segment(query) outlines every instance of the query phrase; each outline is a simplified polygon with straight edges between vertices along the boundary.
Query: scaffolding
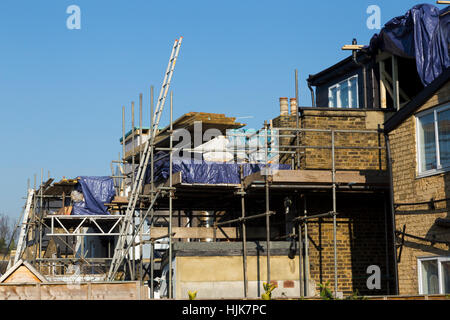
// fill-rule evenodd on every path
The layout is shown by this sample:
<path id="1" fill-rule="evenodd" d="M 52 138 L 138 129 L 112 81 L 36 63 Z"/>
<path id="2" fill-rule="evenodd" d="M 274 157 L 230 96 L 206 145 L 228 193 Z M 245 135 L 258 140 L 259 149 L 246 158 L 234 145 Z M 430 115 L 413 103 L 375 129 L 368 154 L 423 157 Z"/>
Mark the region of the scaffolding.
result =
<path id="1" fill-rule="evenodd" d="M 130 201 L 126 200 L 110 205 L 111 210 L 117 213 L 109 215 L 77 216 L 48 214 L 51 210 L 65 207 L 66 192 L 48 194 L 53 178 L 43 182 L 42 178 L 39 188 L 30 189 L 27 205 L 29 217 L 24 219 L 23 225 L 27 231 L 21 232 L 25 248 L 17 252 L 16 259 L 21 258 L 27 246 L 32 248 L 31 255 L 26 258 L 31 259 L 41 272 L 47 268 L 46 273 L 67 274 L 68 267 L 72 264 L 81 262 L 84 270 L 90 270 L 90 274 L 105 274 L 111 270 L 111 251 L 118 245 L 115 240 L 108 241 L 108 257 L 87 257 L 76 253 L 85 251 L 75 248 L 84 244 L 73 240 L 91 236 L 115 239 L 121 236 L 126 238 L 129 252 L 124 256 L 123 271 L 119 277 L 110 278 L 109 282 L 124 279 L 139 280 L 143 282 L 148 274 L 151 299 L 155 297 L 154 285 L 155 262 L 161 262 L 155 256 L 155 250 L 166 252 L 170 271 L 173 257 L 172 246 L 175 240 L 194 239 L 193 233 L 179 236 L 186 229 L 181 224 L 181 219 L 187 219 L 186 227 L 195 230 L 193 219 L 205 219 L 205 214 L 192 214 L 193 211 L 207 210 L 215 212 L 209 216 L 209 227 L 198 227 L 201 239 L 207 237 L 213 242 L 239 239 L 225 226 L 237 226 L 241 230 L 243 266 L 244 297 L 248 297 L 247 248 L 247 221 L 261 219 L 265 219 L 265 232 L 267 268 L 267 282 L 271 281 L 271 256 L 270 245 L 272 241 L 270 219 L 275 213 L 270 207 L 271 191 L 299 190 L 304 210 L 291 220 L 293 227 L 290 232 L 278 237 L 290 241 L 295 241 L 299 260 L 299 277 L 300 289 L 299 296 L 303 297 L 308 295 L 308 221 L 330 216 L 333 220 L 334 281 L 335 296 L 338 291 L 338 252 L 336 242 L 336 216 L 340 213 L 336 204 L 338 182 L 335 154 L 337 150 L 350 149 L 382 150 L 383 146 L 336 146 L 335 135 L 356 133 L 372 135 L 380 135 L 380 130 L 352 130 L 270 127 L 266 121 L 262 129 L 244 137 L 247 142 L 254 136 L 262 136 L 265 143 L 261 146 L 236 146 L 231 152 L 250 154 L 263 153 L 264 157 L 259 160 L 262 166 L 261 172 L 245 178 L 242 164 L 239 171 L 240 184 L 220 185 L 188 184 L 180 183 L 173 171 L 173 153 L 182 150 L 193 151 L 190 147 L 181 148 L 173 147 L 173 92 L 170 93 L 169 147 L 160 147 L 153 143 L 149 144 L 150 190 L 146 193 L 140 190 L 136 208 L 132 214 L 133 228 L 123 229 L 126 217 L 125 210 Z M 268 153 L 275 154 L 279 158 L 284 154 L 291 158 L 292 166 L 290 172 L 301 171 L 298 167 L 306 150 L 327 149 L 331 154 L 330 180 L 322 181 L 291 181 L 287 183 L 276 179 Z M 216 214 L 228 208 L 207 203 L 208 194 L 199 196 L 205 203 L 199 203 L 196 207 L 178 201 L 174 207 L 173 201 L 176 193 L 186 193 L 187 197 L 191 197 L 190 189 L 197 190 L 206 190 L 212 194 L 225 195 L 239 200 L 240 206 L 240 217 L 225 219 L 225 214 Z M 309 215 L 306 207 L 306 190 L 328 190 L 330 194 L 331 210 L 320 214 Z M 168 151 L 169 173 L 167 181 L 154 183 L 154 163 L 160 159 L 153 159 L 157 151 Z M 58 238 L 73 254 L 69 257 L 43 257 L 43 249 L 50 238 Z M 120 196 L 126 196 L 126 191 L 133 182 L 133 167 L 122 175 L 116 175 L 112 169 L 116 189 Z M 329 134 L 331 143 L 327 145 L 309 145 L 291 140 L 306 134 Z M 251 215 L 246 207 L 246 197 L 255 191 L 257 196 L 264 200 L 265 211 Z M 356 183 L 339 184 L 339 190 L 371 190 L 379 188 L 357 180 Z M 144 245 L 150 244 L 150 259 L 149 264 L 145 269 L 143 259 Z M 274 138 L 291 138 L 288 144 L 278 144 L 275 149 L 272 145 Z M 169 275 L 168 298 L 173 298 L 171 271 Z M 112 162 L 119 166 L 127 164 L 123 151 L 121 160 Z M 67 185 L 74 185 L 77 180 L 68 180 Z M 240 133 L 229 133 L 229 136 L 238 136 Z M 177 217 L 178 227 L 172 226 Z M 151 97 L 151 109 L 154 101 Z M 153 115 L 150 126 L 153 127 Z M 136 258 L 135 251 L 140 253 Z M 56 202 L 61 203 L 54 208 Z M 31 241 L 27 238 L 32 235 Z M 263 190 L 263 195 L 258 191 Z"/>
<path id="2" fill-rule="evenodd" d="M 50 279 L 59 276 L 74 277 L 81 279 L 83 273 L 98 275 L 104 273 L 108 258 L 88 257 L 83 254 L 84 250 L 79 250 L 83 245 L 84 238 L 91 236 L 107 236 L 111 238 L 114 234 L 116 227 L 121 220 L 121 216 L 75 216 L 60 214 L 66 207 L 66 199 L 69 198 L 64 190 L 71 188 L 77 183 L 77 179 L 71 180 L 64 179 L 58 184 L 51 184 L 55 180 L 51 178 L 44 182 L 41 174 L 41 183 L 39 187 L 29 188 L 27 200 L 21 220 L 18 244 L 14 256 L 14 260 L 10 259 L 9 268 L 21 259 L 31 262 L 35 268 Z M 50 245 L 54 245 L 53 256 L 48 255 Z M 100 275 L 96 280 L 103 280 Z M 79 272 L 75 275 L 76 268 Z M 89 228 L 93 231 L 88 232 Z"/>
<path id="3" fill-rule="evenodd" d="M 308 296 L 309 259 L 308 254 L 308 223 L 316 218 L 331 217 L 333 222 L 334 295 L 338 294 L 338 274 L 337 217 L 339 213 L 337 202 L 337 190 L 385 190 L 384 186 L 373 185 L 364 180 L 339 181 L 336 160 L 336 150 L 357 149 L 383 151 L 380 139 L 381 130 L 349 130 L 300 128 L 300 115 L 296 113 L 296 127 L 275 127 L 265 120 L 263 128 L 252 133 L 227 132 L 227 137 L 244 136 L 246 142 L 243 146 L 233 146 L 229 151 L 236 155 L 240 153 L 246 155 L 244 163 L 252 159 L 261 166 L 261 171 L 245 177 L 243 166 L 240 165 L 239 184 L 217 184 L 183 183 L 181 175 L 173 172 L 174 153 L 181 151 L 204 153 L 196 146 L 174 147 L 173 91 L 170 91 L 169 123 L 168 128 L 169 146 L 161 146 L 155 141 L 159 133 L 158 126 L 181 41 L 174 45 L 157 104 L 154 109 L 154 88 L 150 87 L 150 123 L 149 136 L 144 142 L 142 110 L 143 94 L 139 94 L 139 127 L 135 128 L 134 101 L 131 105 L 131 133 L 132 157 L 126 157 L 125 107 L 122 107 L 122 153 L 117 160 L 111 161 L 111 175 L 117 195 L 124 199 L 108 204 L 111 215 L 99 215 L 79 216 L 49 214 L 55 202 L 60 202 L 56 209 L 64 208 L 68 195 L 63 183 L 59 192 L 48 192 L 54 179 L 44 182 L 42 176 L 39 188 L 34 187 L 29 192 L 16 260 L 20 259 L 30 247 L 32 252 L 26 256 L 41 272 L 46 269 L 64 275 L 71 264 L 80 263 L 93 274 L 101 274 L 109 281 L 130 279 L 144 282 L 147 276 L 151 298 L 155 298 L 155 263 L 162 264 L 162 259 L 155 256 L 156 251 L 163 252 L 168 262 L 168 281 L 167 298 L 173 298 L 172 267 L 174 241 L 201 239 L 212 242 L 242 239 L 243 275 L 243 296 L 248 297 L 247 243 L 248 237 L 247 221 L 264 219 L 265 239 L 266 244 L 267 282 L 271 283 L 271 243 L 274 239 L 271 232 L 271 217 L 277 213 L 271 207 L 272 192 L 299 191 L 299 200 L 303 201 L 303 215 L 296 207 L 297 216 L 288 221 L 292 228 L 276 238 L 294 242 L 299 261 L 299 297 Z M 307 190 L 324 190 L 329 192 L 331 211 L 308 216 L 307 203 Z M 330 152 L 331 168 L 322 168 L 320 173 L 316 170 L 302 169 L 303 160 L 308 150 L 326 150 Z M 357 133 L 377 136 L 377 146 L 336 145 L 336 136 Z M 84 237 L 102 237 L 107 239 L 107 257 L 85 256 Z M 154 159 L 158 151 L 167 152 L 169 168 L 167 181 L 155 181 L 155 163 L 161 159 Z M 70 253 L 60 257 L 44 257 L 43 250 L 51 238 L 57 238 Z M 278 171 L 273 169 L 274 155 L 277 160 L 284 158 L 291 164 L 292 179 L 277 179 Z M 301 140 L 306 134 L 328 135 L 331 143 L 322 145 L 308 144 Z M 250 195 L 263 200 L 264 206 L 259 213 L 252 214 L 246 205 Z M 144 245 L 149 245 L 149 266 L 144 266 Z M 211 201 L 214 194 L 228 200 L 228 205 Z M 253 137 L 262 138 L 263 144 L 252 146 L 249 142 Z M 150 179 L 149 188 L 145 189 L 143 181 L 148 168 Z M 68 186 L 74 186 L 76 180 L 66 180 Z M 194 218 L 199 220 L 200 227 L 194 227 Z M 207 214 L 195 214 L 192 212 L 204 210 Z M 173 227 L 174 219 L 178 219 L 178 227 Z M 290 140 L 287 144 L 273 142 Z M 308 178 L 304 179 L 303 172 L 308 172 Z M 242 230 L 239 235 L 232 230 Z"/>
<path id="4" fill-rule="evenodd" d="M 330 216 L 333 220 L 334 284 L 334 294 L 338 294 L 338 258 L 336 226 L 336 217 L 339 213 L 336 202 L 338 183 L 336 176 L 337 171 L 335 158 L 336 150 L 353 149 L 373 150 L 381 152 L 384 148 L 378 139 L 378 146 L 360 146 L 342 145 L 336 146 L 335 136 L 355 133 L 380 136 L 381 130 L 352 130 L 269 127 L 266 120 L 263 129 L 245 137 L 247 142 L 253 135 L 264 135 L 264 145 L 255 147 L 247 146 L 243 149 L 233 148 L 234 153 L 243 152 L 248 155 L 257 152 L 264 152 L 263 168 L 261 174 L 262 180 L 245 181 L 249 177 L 244 177 L 242 165 L 240 171 L 240 184 L 234 185 L 210 185 L 181 183 L 177 178 L 177 185 L 173 184 L 174 176 L 172 165 L 173 160 L 172 155 L 181 149 L 173 147 L 172 142 L 174 132 L 172 123 L 173 105 L 173 94 L 171 94 L 170 105 L 170 147 L 159 147 L 154 144 L 149 145 L 152 157 L 157 151 L 165 151 L 169 153 L 169 175 L 167 181 L 156 186 L 154 179 L 154 163 L 160 159 L 152 159 L 149 164 L 150 168 L 150 190 L 148 195 L 140 194 L 141 204 L 136 210 L 142 218 L 142 211 L 149 213 L 147 221 L 149 228 L 148 232 L 143 232 L 141 222 L 135 230 L 148 240 L 137 243 L 141 252 L 143 243 L 150 243 L 150 263 L 147 272 L 139 272 L 141 282 L 148 272 L 149 276 L 150 297 L 154 298 L 154 260 L 155 244 L 168 244 L 166 251 L 170 271 L 173 257 L 172 245 L 177 232 L 173 232 L 174 210 L 178 210 L 179 230 L 181 218 L 187 218 L 189 227 L 192 227 L 192 219 L 204 217 L 203 215 L 181 214 L 181 209 L 194 210 L 209 210 L 208 204 L 195 207 L 180 203 L 174 208 L 172 203 L 176 193 L 183 193 L 190 188 L 206 190 L 220 194 L 228 193 L 240 199 L 241 207 L 241 215 L 237 218 L 219 221 L 223 216 L 216 216 L 217 206 L 212 216 L 213 242 L 224 240 L 233 240 L 228 236 L 229 230 L 224 231 L 223 227 L 228 225 L 239 225 L 241 229 L 243 259 L 244 297 L 248 297 L 247 256 L 247 239 L 246 222 L 255 219 L 265 218 L 265 239 L 267 247 L 267 282 L 271 282 L 270 263 L 271 258 L 270 253 L 271 234 L 270 217 L 276 213 L 270 209 L 270 190 L 307 190 L 322 189 L 329 190 L 331 194 L 331 210 L 322 214 L 309 215 L 306 206 L 306 193 L 300 193 L 304 204 L 304 211 L 302 216 L 298 211 L 298 216 L 292 219 L 291 223 L 297 226 L 291 232 L 278 238 L 297 240 L 300 267 L 299 269 L 300 297 L 308 295 L 307 287 L 308 279 L 308 221 Z M 306 150 L 315 150 L 318 149 L 330 150 L 331 156 L 330 180 L 325 183 L 321 181 L 313 181 L 285 184 L 274 184 L 270 161 L 268 156 L 269 152 L 275 152 L 278 156 L 285 154 L 291 157 L 292 169 L 297 169 Z M 245 205 L 246 195 L 253 189 L 264 189 L 265 212 L 248 216 Z M 330 136 L 331 143 L 327 145 L 314 145 L 300 144 L 298 138 L 306 133 L 313 134 L 326 134 Z M 366 190 L 385 189 L 385 187 L 372 186 L 360 181 L 353 182 L 348 181 L 346 185 L 339 184 L 339 190 Z M 151 234 L 158 219 L 165 219 L 168 226 L 166 234 Z M 273 151 L 271 139 L 274 135 L 278 138 L 288 138 L 297 140 L 290 144 L 277 146 L 277 150 Z M 159 197 L 168 199 L 166 215 L 156 213 L 165 207 L 155 201 Z M 169 277 L 168 298 L 173 298 L 171 271 Z M 185 151 L 194 151 L 193 147 L 180 148 Z M 229 133 L 229 136 L 238 136 L 238 133 Z M 136 279 L 131 271 L 132 279 Z M 148 206 L 142 205 L 149 202 Z"/>
<path id="5" fill-rule="evenodd" d="M 261 172 L 245 177 L 243 168 L 240 164 L 240 184 L 218 185 L 192 184 L 182 183 L 173 170 L 173 154 L 181 150 L 194 151 L 189 147 L 173 147 L 173 92 L 170 92 L 169 147 L 160 147 L 153 142 L 148 144 L 149 152 L 150 188 L 146 193 L 142 187 L 139 193 L 136 206 L 131 215 L 132 227 L 125 228 L 127 216 L 125 211 L 129 203 L 128 199 L 110 204 L 111 215 L 80 216 L 49 214 L 52 210 L 64 208 L 67 196 L 64 186 L 73 186 L 77 180 L 65 180 L 58 192 L 51 192 L 53 179 L 41 180 L 41 186 L 29 190 L 19 245 L 15 260 L 21 259 L 28 247 L 32 249 L 27 256 L 41 272 L 61 275 L 68 274 L 69 265 L 81 263 L 88 274 L 111 274 L 112 250 L 117 248 L 117 238 L 125 237 L 127 245 L 120 276 L 115 276 L 119 269 L 107 280 L 115 281 L 127 278 L 144 282 L 147 275 L 151 298 L 155 298 L 155 263 L 161 263 L 161 259 L 155 257 L 155 250 L 165 252 L 171 271 L 173 256 L 172 247 L 174 241 L 184 239 L 191 241 L 195 239 L 193 233 L 182 235 L 186 228 L 199 231 L 199 239 L 208 239 L 213 242 L 242 239 L 244 297 L 248 297 L 247 242 L 247 221 L 264 218 L 267 267 L 267 282 L 271 282 L 271 243 L 274 239 L 271 235 L 271 217 L 277 213 L 271 209 L 271 191 L 300 190 L 299 196 L 303 202 L 303 215 L 298 209 L 297 216 L 290 221 L 293 227 L 290 232 L 276 238 L 295 242 L 298 249 L 300 297 L 308 296 L 308 221 L 330 216 L 333 220 L 334 283 L 334 294 L 338 293 L 338 256 L 336 228 L 336 217 L 340 214 L 336 203 L 338 184 L 340 190 L 372 190 L 380 188 L 360 181 L 343 183 L 337 182 L 336 150 L 348 149 L 383 150 L 382 145 L 366 146 L 336 145 L 335 135 L 355 133 L 380 136 L 380 130 L 351 130 L 274 127 L 265 122 L 262 129 L 250 134 L 244 134 L 246 146 L 233 146 L 232 153 L 244 153 L 248 156 L 257 153 L 265 155 L 258 158 L 262 167 Z M 328 178 L 317 182 L 312 179 L 286 182 L 276 179 L 277 171 L 272 169 L 273 159 L 269 159 L 269 154 L 279 158 L 284 154 L 291 158 L 291 174 L 299 170 L 306 150 L 329 149 L 331 161 Z M 127 190 L 134 182 L 134 159 L 127 173 L 122 166 L 128 165 L 125 155 L 125 119 L 123 109 L 123 145 L 122 160 L 112 160 L 119 170 L 111 169 L 117 194 L 125 198 Z M 321 189 L 330 193 L 331 211 L 308 216 L 306 191 Z M 108 253 L 106 257 L 84 256 L 79 248 L 83 246 L 83 237 L 108 237 Z M 198 190 L 205 190 L 209 193 L 236 199 L 240 205 L 240 215 L 235 219 L 219 212 L 227 210 L 226 206 L 208 203 L 208 194 L 198 195 Z M 168 151 L 169 173 L 167 181 L 155 183 L 154 165 L 159 159 L 154 158 L 156 151 Z M 57 257 L 43 257 L 43 251 L 51 238 L 58 238 L 71 254 Z M 305 134 L 327 134 L 331 143 L 326 145 L 309 145 L 297 140 Z M 264 200 L 265 211 L 251 215 L 246 207 L 246 199 L 250 193 Z M 187 194 L 183 199 L 195 196 L 203 201 L 195 206 L 178 201 L 174 206 L 173 201 L 176 193 Z M 205 214 L 192 214 L 199 210 L 213 211 L 212 215 L 208 214 L 209 227 L 193 227 L 194 219 L 205 219 Z M 247 143 L 254 136 L 263 137 L 264 145 L 251 146 Z M 149 265 L 145 268 L 143 254 L 146 243 L 150 245 Z M 168 271 L 168 298 L 173 298 L 172 275 Z M 228 226 L 238 226 L 241 231 L 239 238 Z M 278 141 L 283 138 L 290 139 L 289 143 L 273 145 L 273 141 Z M 139 161 L 144 161 L 142 145 L 138 145 Z M 154 114 L 151 112 L 150 128 L 154 126 Z M 153 86 L 151 92 L 151 109 L 153 112 Z M 238 136 L 243 134 L 230 132 L 228 136 Z M 174 219 L 178 219 L 178 227 L 173 227 Z M 182 218 L 188 221 L 183 228 L 181 222 Z M 140 111 L 140 128 L 142 128 L 142 111 Z"/>

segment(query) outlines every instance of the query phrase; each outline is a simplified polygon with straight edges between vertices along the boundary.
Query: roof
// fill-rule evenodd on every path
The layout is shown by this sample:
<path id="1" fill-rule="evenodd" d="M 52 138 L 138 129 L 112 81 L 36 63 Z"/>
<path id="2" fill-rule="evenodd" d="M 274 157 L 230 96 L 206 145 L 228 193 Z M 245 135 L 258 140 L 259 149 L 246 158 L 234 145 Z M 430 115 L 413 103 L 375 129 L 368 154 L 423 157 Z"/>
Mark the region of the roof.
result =
<path id="1" fill-rule="evenodd" d="M 69 196 L 71 191 L 74 190 L 75 186 L 78 182 L 78 178 L 74 179 L 69 179 L 64 178 L 57 182 L 51 183 L 55 180 L 54 179 L 50 179 L 44 184 L 43 191 L 43 195 L 51 195 L 49 196 L 56 195 L 61 195 L 64 193 L 68 196 Z M 39 194 L 41 190 L 39 190 L 35 193 Z"/>
<path id="2" fill-rule="evenodd" d="M 450 66 L 450 60 L 448 54 L 448 26 L 450 19 L 450 6 L 440 10 L 436 6 L 429 4 L 418 4 L 413 7 L 402 16 L 398 16 L 388 21 L 381 30 L 379 34 L 375 34 L 370 41 L 370 45 L 357 52 L 357 57 L 359 61 L 364 63 L 365 58 L 375 57 L 379 51 L 387 52 L 400 57 L 416 59 L 418 74 L 424 86 L 428 85 L 442 73 L 445 68 Z M 342 75 L 360 67 L 352 62 L 352 55 L 330 67 L 314 75 L 310 75 L 308 79 L 308 83 L 314 86 L 319 86 L 324 84 L 336 77 Z"/>
<path id="3" fill-rule="evenodd" d="M 379 33 L 374 35 L 371 39 L 368 49 L 372 54 L 376 54 L 380 50 L 400 57 L 414 59 L 416 63 L 416 69 L 423 85 L 427 86 L 433 82 L 446 68 L 450 67 L 450 59 L 448 51 L 448 45 L 450 17 L 450 5 L 440 11 L 438 7 L 431 4 L 424 3 L 415 5 L 403 15 L 395 17 L 386 23 Z"/>
<path id="4" fill-rule="evenodd" d="M 13 275 L 16 270 L 20 268 L 18 267 L 25 266 L 39 281 L 44 282 L 48 282 L 46 278 L 42 275 L 30 264 L 26 261 L 23 261 L 21 258 L 19 261 L 10 268 L 8 269 L 4 275 L 0 277 L 0 283 L 2 283 L 6 280 L 12 275 Z"/>
<path id="5" fill-rule="evenodd" d="M 228 117 L 224 114 L 199 112 L 190 112 L 184 114 L 172 122 L 173 130 L 183 129 L 187 130 L 191 135 L 196 130 L 201 128 L 203 137 L 204 132 L 209 129 L 217 129 L 224 135 L 227 129 L 239 129 L 247 124 L 236 122 L 236 117 Z M 155 138 L 155 145 L 158 147 L 169 147 L 170 128 L 170 124 L 159 130 Z M 125 159 L 128 160 L 131 156 L 135 155 L 135 160 L 139 161 L 140 144 L 125 153 Z M 200 123 L 199 128 L 194 124 L 198 122 Z"/>
<path id="6" fill-rule="evenodd" d="M 309 75 L 308 79 L 308 83 L 314 86 L 317 86 L 327 82 L 331 79 L 354 70 L 361 68 L 361 67 L 353 62 L 353 58 L 354 57 L 350 56 L 346 58 L 314 75 Z M 369 57 L 366 53 L 362 51 L 357 51 L 357 61 L 362 63 L 366 62 Z"/>
<path id="7" fill-rule="evenodd" d="M 448 68 L 429 85 L 426 87 L 414 98 L 405 106 L 402 108 L 384 123 L 384 129 L 385 133 L 388 133 L 395 129 L 405 120 L 410 116 L 429 99 L 441 88 L 449 81 L 450 77 L 450 68 Z"/>
<path id="8" fill-rule="evenodd" d="M 189 127 L 193 125 L 194 121 L 201 121 L 204 127 L 210 128 L 208 127 L 216 128 L 220 130 L 231 128 L 241 128 L 247 124 L 236 122 L 236 117 L 228 117 L 223 114 L 214 113 L 196 112 L 190 112 L 184 114 L 175 120 L 173 122 L 173 128 L 176 129 L 184 128 L 189 130 Z M 158 132 L 156 137 L 157 143 L 159 139 L 160 141 L 162 135 L 166 135 L 168 138 L 167 132 L 170 128 L 170 124 L 164 127 L 158 127 Z M 142 133 L 145 134 L 149 132 L 150 128 L 148 127 L 142 127 Z M 125 137 L 125 141 L 127 141 L 129 136 L 132 134 L 132 129 L 126 133 Z M 135 127 L 135 134 L 139 136 L 139 127 Z M 122 143 L 122 136 L 119 141 Z"/>
<path id="9" fill-rule="evenodd" d="M 247 124 L 236 122 L 236 117 L 228 117 L 223 114 L 214 113 L 196 112 L 190 112 L 183 115 L 177 119 L 173 121 L 173 130 L 184 129 L 188 131 L 192 134 L 195 129 L 195 122 L 201 122 L 202 135 L 207 129 L 217 129 L 224 134 L 227 129 L 238 129 L 243 127 Z M 159 131 L 156 137 L 155 144 L 163 146 L 168 143 L 170 125 L 168 125 Z"/>

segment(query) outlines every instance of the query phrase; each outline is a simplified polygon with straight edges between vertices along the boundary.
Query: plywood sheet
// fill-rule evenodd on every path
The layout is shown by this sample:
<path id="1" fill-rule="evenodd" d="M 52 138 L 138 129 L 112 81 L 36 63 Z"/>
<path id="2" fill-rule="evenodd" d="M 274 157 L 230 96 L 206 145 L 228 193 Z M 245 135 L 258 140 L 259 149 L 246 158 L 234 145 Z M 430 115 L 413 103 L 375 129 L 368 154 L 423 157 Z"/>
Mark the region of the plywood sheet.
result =
<path id="1" fill-rule="evenodd" d="M 12 284 L 4 284 L 0 285 L 0 300 L 136 300 L 148 298 L 147 292 L 139 282 L 102 283 L 80 283 L 74 282 L 72 283 L 61 283 L 23 284 L 25 283 L 10 285 Z"/>
<path id="2" fill-rule="evenodd" d="M 23 265 L 17 268 L 12 274 L 3 281 L 5 283 L 39 283 L 42 281 L 32 273 L 26 266 Z"/>

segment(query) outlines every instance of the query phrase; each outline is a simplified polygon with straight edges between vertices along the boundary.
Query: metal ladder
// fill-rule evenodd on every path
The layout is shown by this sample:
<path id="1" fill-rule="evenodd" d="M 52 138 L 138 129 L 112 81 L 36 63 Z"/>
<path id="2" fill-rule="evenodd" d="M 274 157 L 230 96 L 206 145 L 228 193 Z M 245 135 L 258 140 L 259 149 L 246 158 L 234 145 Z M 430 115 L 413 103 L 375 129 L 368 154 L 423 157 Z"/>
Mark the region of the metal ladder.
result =
<path id="1" fill-rule="evenodd" d="M 24 249 L 24 245 L 27 234 L 28 226 L 28 220 L 31 209 L 32 204 L 35 191 L 34 189 L 28 189 L 27 201 L 23 215 L 23 218 L 20 231 L 18 242 L 14 259 L 13 265 L 18 262 L 21 256 Z"/>
<path id="2" fill-rule="evenodd" d="M 133 183 L 126 212 L 114 253 L 108 275 L 108 280 L 113 281 L 115 276 L 133 243 L 138 232 L 143 226 L 143 222 L 152 208 L 161 192 L 157 192 L 151 203 L 149 208 L 139 226 L 135 227 L 134 215 L 137 202 L 141 192 L 147 166 L 151 155 L 152 149 L 158 129 L 160 119 L 164 106 L 176 63 L 183 38 L 181 36 L 180 39 L 175 40 L 167 68 L 165 74 L 159 97 L 155 109 L 153 119 L 155 119 L 152 129 L 151 137 L 146 142 L 135 179 Z M 129 230 L 135 228 L 134 236 L 127 244 L 127 237 L 129 237 Z"/>

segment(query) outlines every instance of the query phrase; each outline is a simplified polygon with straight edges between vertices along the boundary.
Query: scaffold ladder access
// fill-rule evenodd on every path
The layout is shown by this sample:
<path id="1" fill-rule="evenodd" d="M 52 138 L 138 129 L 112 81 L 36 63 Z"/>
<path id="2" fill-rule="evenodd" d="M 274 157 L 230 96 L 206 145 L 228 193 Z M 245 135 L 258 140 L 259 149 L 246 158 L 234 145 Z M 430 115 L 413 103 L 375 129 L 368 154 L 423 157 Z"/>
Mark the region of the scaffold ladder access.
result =
<path id="1" fill-rule="evenodd" d="M 14 259 L 13 265 L 18 262 L 22 254 L 23 249 L 27 233 L 28 220 L 31 209 L 32 204 L 35 191 L 34 189 L 28 189 L 28 192 L 26 205 L 24 210 L 22 223 L 18 240 L 18 244 L 16 249 L 16 253 Z"/>
<path id="2" fill-rule="evenodd" d="M 144 148 L 143 155 L 140 160 L 138 171 L 133 183 L 124 220 L 120 232 L 109 271 L 108 276 L 108 281 L 113 281 L 115 276 L 127 254 L 132 243 L 127 243 L 127 237 L 130 235 L 128 231 L 136 228 L 135 224 L 134 215 L 137 202 L 142 189 L 142 186 L 147 166 L 149 161 L 156 134 L 157 136 L 160 118 L 162 113 L 169 88 L 178 56 L 182 41 L 182 37 L 179 39 L 175 40 L 172 50 L 167 68 L 165 73 L 163 82 L 153 117 L 154 121 L 150 138 L 146 143 Z M 160 193 L 157 193 L 154 198 L 150 207 L 151 208 L 155 202 L 156 198 Z M 138 227 L 138 230 L 143 227 L 142 220 Z M 135 241 L 133 236 L 131 242 Z"/>

